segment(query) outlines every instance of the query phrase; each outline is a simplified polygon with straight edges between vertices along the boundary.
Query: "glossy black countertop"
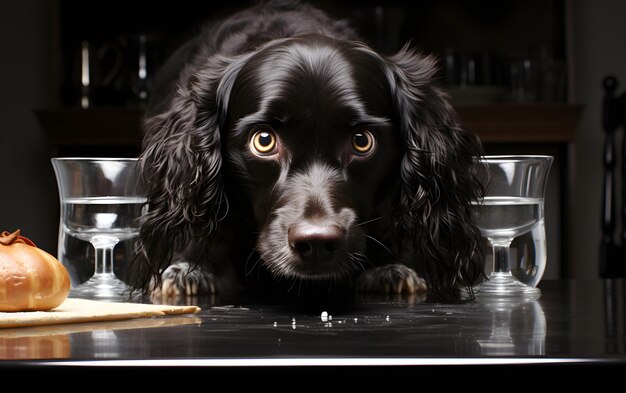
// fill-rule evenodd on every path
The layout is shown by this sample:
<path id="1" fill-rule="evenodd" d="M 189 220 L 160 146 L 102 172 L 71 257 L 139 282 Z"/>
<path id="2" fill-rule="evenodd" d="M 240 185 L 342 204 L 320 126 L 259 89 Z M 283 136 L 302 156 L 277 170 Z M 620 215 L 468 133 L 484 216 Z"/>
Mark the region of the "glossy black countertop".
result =
<path id="1" fill-rule="evenodd" d="M 318 370 L 324 366 L 346 366 L 350 370 L 383 366 L 417 367 L 518 366 L 526 367 L 555 365 L 571 367 L 600 365 L 623 368 L 626 363 L 624 326 L 626 322 L 626 283 L 620 279 L 613 280 L 547 281 L 540 283 L 542 294 L 538 300 L 521 302 L 489 303 L 480 300 L 459 304 L 444 304 L 416 298 L 353 297 L 337 306 L 291 303 L 245 296 L 177 300 L 199 305 L 202 311 L 193 315 L 151 318 L 105 323 L 88 323 L 17 329 L 0 329 L 0 370 L 72 371 L 89 366 L 89 370 L 170 367 L 181 369 L 232 370 L 312 368 Z"/>

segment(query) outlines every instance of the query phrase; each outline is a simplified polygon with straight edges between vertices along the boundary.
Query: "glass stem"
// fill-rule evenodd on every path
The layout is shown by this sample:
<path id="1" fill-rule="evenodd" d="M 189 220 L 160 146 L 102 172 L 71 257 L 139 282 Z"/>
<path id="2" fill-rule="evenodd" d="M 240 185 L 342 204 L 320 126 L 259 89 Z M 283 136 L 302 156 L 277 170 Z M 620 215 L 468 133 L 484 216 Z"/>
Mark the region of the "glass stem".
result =
<path id="1" fill-rule="evenodd" d="M 506 274 L 510 274 L 510 255 L 509 244 L 494 243 L 493 246 L 493 264 L 494 262 L 493 271 L 495 273 Z"/>
<path id="2" fill-rule="evenodd" d="M 95 268 L 94 273 L 95 275 L 104 274 L 114 274 L 113 263 L 113 250 L 118 241 L 117 238 L 109 236 L 94 236 L 91 241 L 91 242 L 95 249 Z"/>

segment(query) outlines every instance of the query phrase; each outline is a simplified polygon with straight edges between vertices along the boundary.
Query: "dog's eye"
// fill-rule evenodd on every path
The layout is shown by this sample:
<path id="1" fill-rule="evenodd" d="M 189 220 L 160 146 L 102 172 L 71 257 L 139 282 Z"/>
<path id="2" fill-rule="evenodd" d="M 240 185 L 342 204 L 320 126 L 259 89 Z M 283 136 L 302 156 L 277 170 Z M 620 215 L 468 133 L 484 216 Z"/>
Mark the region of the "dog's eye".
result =
<path id="1" fill-rule="evenodd" d="M 253 151 L 259 154 L 265 155 L 273 153 L 276 147 L 276 138 L 273 133 L 267 130 L 259 130 L 254 133 L 251 141 L 250 145 Z"/>
<path id="2" fill-rule="evenodd" d="M 371 132 L 364 130 L 354 133 L 352 140 L 352 145 L 353 149 L 356 153 L 361 155 L 370 153 L 374 146 L 374 137 Z"/>

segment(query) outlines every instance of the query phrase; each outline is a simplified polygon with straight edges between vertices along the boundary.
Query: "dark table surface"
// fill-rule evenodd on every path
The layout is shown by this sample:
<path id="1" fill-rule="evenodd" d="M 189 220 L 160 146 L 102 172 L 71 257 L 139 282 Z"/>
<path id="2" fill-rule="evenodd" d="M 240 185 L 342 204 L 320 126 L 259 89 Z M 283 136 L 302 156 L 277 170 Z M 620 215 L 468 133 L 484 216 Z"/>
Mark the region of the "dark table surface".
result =
<path id="1" fill-rule="evenodd" d="M 620 279 L 545 281 L 539 284 L 543 294 L 538 300 L 506 303 L 470 302 L 459 304 L 444 304 L 416 298 L 353 297 L 336 305 L 286 302 L 244 295 L 194 299 L 178 299 L 179 302 L 197 303 L 202 309 L 195 315 L 152 318 L 106 323 L 93 323 L 18 329 L 0 329 L 0 370 L 47 370 L 75 372 L 88 366 L 90 370 L 175 368 L 179 370 L 202 368 L 205 372 L 218 369 L 221 373 L 260 370 L 327 370 L 331 367 L 345 366 L 341 370 L 367 370 L 394 365 L 400 368 L 384 367 L 385 372 L 420 367 L 436 373 L 438 369 L 477 367 L 525 367 L 547 369 L 556 365 L 564 369 L 576 371 L 583 366 L 621 367 L 625 365 L 626 282 Z M 329 314 L 327 319 L 321 314 L 325 311 Z"/>

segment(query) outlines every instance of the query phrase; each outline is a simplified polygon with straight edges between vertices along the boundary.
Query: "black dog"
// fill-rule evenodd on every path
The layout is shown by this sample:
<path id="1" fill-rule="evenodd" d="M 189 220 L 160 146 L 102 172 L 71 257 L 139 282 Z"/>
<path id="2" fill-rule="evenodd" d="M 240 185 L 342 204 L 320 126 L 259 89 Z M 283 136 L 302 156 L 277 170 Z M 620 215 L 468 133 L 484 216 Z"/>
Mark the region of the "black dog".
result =
<path id="1" fill-rule="evenodd" d="M 140 234 L 138 258 L 129 266 L 130 280 L 136 288 L 173 294 L 193 294 L 234 287 L 233 283 L 256 284 L 265 275 L 281 282 L 347 286 L 366 292 L 413 293 L 427 290 L 443 299 L 455 299 L 481 276 L 480 234 L 470 221 L 470 204 L 482 195 L 476 159 L 483 152 L 478 138 L 462 129 L 445 95 L 432 81 L 436 73 L 435 60 L 406 48 L 391 57 L 382 56 L 361 42 L 344 21 L 333 20 L 319 10 L 298 2 L 285 1 L 258 5 L 211 26 L 177 52 L 163 70 L 164 77 L 148 115 L 141 163 L 144 180 L 149 185 L 149 212 Z"/>

